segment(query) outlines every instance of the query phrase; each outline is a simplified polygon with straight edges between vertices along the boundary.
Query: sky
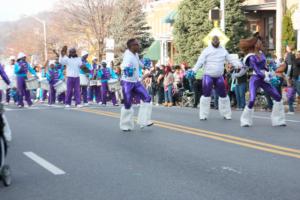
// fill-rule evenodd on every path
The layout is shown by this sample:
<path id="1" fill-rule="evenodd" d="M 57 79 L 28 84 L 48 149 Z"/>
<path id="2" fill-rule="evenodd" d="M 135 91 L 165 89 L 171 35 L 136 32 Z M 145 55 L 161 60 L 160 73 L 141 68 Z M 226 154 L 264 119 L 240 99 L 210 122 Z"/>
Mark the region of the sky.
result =
<path id="1" fill-rule="evenodd" d="M 9 21 L 18 20 L 21 16 L 28 15 L 33 15 L 43 11 L 50 10 L 54 7 L 52 6 L 59 0 L 0 0 L 0 21 Z"/>

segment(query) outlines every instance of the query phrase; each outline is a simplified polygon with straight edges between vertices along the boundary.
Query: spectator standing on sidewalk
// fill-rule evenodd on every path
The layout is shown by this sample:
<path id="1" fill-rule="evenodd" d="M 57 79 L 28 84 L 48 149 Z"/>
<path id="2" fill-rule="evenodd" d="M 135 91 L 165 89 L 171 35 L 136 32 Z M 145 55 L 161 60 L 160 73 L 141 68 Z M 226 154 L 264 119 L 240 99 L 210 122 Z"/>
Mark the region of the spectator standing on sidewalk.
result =
<path id="1" fill-rule="evenodd" d="M 287 47 L 286 45 L 286 51 L 285 60 L 287 67 L 285 71 L 285 74 L 287 78 L 291 78 L 292 76 L 292 72 L 293 66 L 295 62 L 295 56 L 293 52 L 293 47 L 292 47 L 288 45 Z"/>
<path id="2" fill-rule="evenodd" d="M 294 86 L 298 95 L 297 109 L 300 109 L 300 51 L 298 51 L 296 55 L 296 58 L 294 62 L 293 73 Z"/>
<path id="3" fill-rule="evenodd" d="M 172 72 L 172 70 L 170 66 L 166 66 L 165 70 L 164 79 L 164 87 L 165 101 L 164 106 L 168 106 L 169 107 L 173 106 L 173 88 L 174 80 L 174 76 Z"/>
<path id="4" fill-rule="evenodd" d="M 200 101 L 200 97 L 202 96 L 202 82 L 204 74 L 204 68 L 200 68 L 196 73 L 195 75 L 195 79 L 193 85 L 194 89 L 195 99 L 193 107 L 196 108 L 197 108 Z"/>
<path id="5" fill-rule="evenodd" d="M 296 91 L 294 86 L 293 85 L 293 80 L 291 79 L 290 78 L 287 82 L 286 94 L 287 96 L 288 103 L 289 109 L 287 114 L 293 115 L 294 113 L 294 104 L 293 106 L 295 99 Z"/>
<path id="6" fill-rule="evenodd" d="M 164 84 L 163 86 L 164 80 L 164 71 L 165 67 L 164 65 L 160 65 L 160 66 L 157 70 L 156 74 L 153 76 L 155 76 L 155 80 L 157 88 L 157 94 L 158 102 L 157 100 L 158 105 L 160 105 L 164 103 Z"/>

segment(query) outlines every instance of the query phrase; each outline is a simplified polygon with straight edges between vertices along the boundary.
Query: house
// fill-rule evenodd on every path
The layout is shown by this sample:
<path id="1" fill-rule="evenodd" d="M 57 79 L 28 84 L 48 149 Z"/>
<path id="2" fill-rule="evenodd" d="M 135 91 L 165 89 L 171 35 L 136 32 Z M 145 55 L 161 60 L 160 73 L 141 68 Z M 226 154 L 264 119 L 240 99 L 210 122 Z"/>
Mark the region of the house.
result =
<path id="1" fill-rule="evenodd" d="M 148 24 L 151 28 L 150 32 L 155 39 L 154 43 L 152 45 L 145 56 L 150 58 L 152 60 L 159 61 L 160 65 L 161 64 L 173 63 L 175 50 L 173 40 L 173 35 L 172 33 L 173 29 L 172 25 L 175 19 L 177 7 L 182 0 L 157 0 L 159 1 L 144 0 L 149 2 L 144 6 L 144 10 L 146 13 L 146 17 Z"/>
<path id="2" fill-rule="evenodd" d="M 248 20 L 247 28 L 253 33 L 259 32 L 260 36 L 263 38 L 265 45 L 266 49 L 270 51 L 276 51 L 276 55 L 282 55 L 281 49 L 281 40 L 282 20 L 282 16 L 285 11 L 293 6 L 300 6 L 300 0 L 245 0 L 241 6 L 245 13 Z M 300 49 L 299 43 L 297 48 Z M 300 33 L 298 30 L 298 38 Z M 293 21 L 296 23 L 296 20 Z"/>

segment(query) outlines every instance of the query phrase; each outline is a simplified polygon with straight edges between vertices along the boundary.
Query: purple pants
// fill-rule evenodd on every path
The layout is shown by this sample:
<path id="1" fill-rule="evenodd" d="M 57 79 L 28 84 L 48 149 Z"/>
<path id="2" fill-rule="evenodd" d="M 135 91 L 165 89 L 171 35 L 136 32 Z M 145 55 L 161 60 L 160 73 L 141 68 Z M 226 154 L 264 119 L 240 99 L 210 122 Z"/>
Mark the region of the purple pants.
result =
<path id="1" fill-rule="evenodd" d="M 210 97 L 213 87 L 214 87 L 217 93 L 221 98 L 225 98 L 227 96 L 224 79 L 223 76 L 216 78 L 212 77 L 208 75 L 204 75 L 203 80 L 203 95 L 206 97 Z"/>
<path id="2" fill-rule="evenodd" d="M 139 82 L 129 82 L 123 81 L 122 84 L 122 90 L 124 98 L 124 103 L 125 109 L 130 109 L 132 104 L 132 98 L 134 94 L 135 94 L 141 98 L 144 102 L 149 103 L 151 102 L 151 97 L 148 93 L 144 86 Z"/>
<path id="3" fill-rule="evenodd" d="M 74 93 L 75 100 L 75 104 L 77 105 L 81 104 L 80 91 L 80 78 L 78 77 L 68 77 L 67 80 L 67 85 L 66 98 L 65 102 L 67 105 L 71 105 L 73 93 Z"/>
<path id="4" fill-rule="evenodd" d="M 45 101 L 47 99 L 47 95 L 48 91 L 47 90 L 43 90 L 42 93 L 42 101 Z"/>
<path id="5" fill-rule="evenodd" d="M 82 99 L 84 103 L 88 103 L 88 86 L 80 86 L 81 90 Z"/>
<path id="6" fill-rule="evenodd" d="M 250 98 L 248 106 L 251 110 L 253 107 L 255 102 L 257 89 L 260 87 L 277 102 L 281 101 L 281 96 L 277 90 L 268 83 L 266 82 L 261 78 L 256 75 L 252 75 L 250 79 L 249 88 Z"/>
<path id="7" fill-rule="evenodd" d="M 113 105 L 116 105 L 117 103 L 116 99 L 115 92 L 113 92 L 109 91 L 108 83 L 107 82 L 103 82 L 101 86 L 101 90 L 102 104 L 106 104 L 107 100 L 107 96 L 109 96 L 111 98 Z"/>
<path id="8" fill-rule="evenodd" d="M 50 88 L 48 102 L 49 105 L 54 104 L 55 104 L 56 100 L 56 91 L 54 85 L 50 84 Z"/>
<path id="9" fill-rule="evenodd" d="M 141 99 L 139 95 L 134 93 L 133 92 L 132 99 L 132 103 L 135 104 L 140 104 L 141 103 Z"/>
<path id="10" fill-rule="evenodd" d="M 17 77 L 17 89 L 19 96 L 18 101 L 18 105 L 20 106 L 24 106 L 23 98 L 25 97 L 25 99 L 28 105 L 31 106 L 32 104 L 32 103 L 30 95 L 30 91 L 26 89 L 26 87 L 25 78 L 23 77 Z"/>
<path id="11" fill-rule="evenodd" d="M 94 97 L 96 98 L 96 101 L 98 104 L 101 100 L 101 86 L 90 86 L 89 91 L 90 89 L 89 96 L 89 101 L 93 101 Z"/>

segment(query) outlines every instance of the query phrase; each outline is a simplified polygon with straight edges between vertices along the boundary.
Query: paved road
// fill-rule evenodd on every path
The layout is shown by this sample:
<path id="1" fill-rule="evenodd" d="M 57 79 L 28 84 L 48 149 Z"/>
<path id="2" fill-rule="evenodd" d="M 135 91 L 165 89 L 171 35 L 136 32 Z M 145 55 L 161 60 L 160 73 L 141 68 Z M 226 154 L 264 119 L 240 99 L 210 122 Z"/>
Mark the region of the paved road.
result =
<path id="1" fill-rule="evenodd" d="M 65 110 L 59 106 L 51 108 L 41 105 L 28 109 L 20 110 L 10 106 L 6 114 L 11 124 L 14 135 L 14 140 L 10 148 L 8 159 L 13 171 L 13 185 L 8 188 L 0 187 L 0 200 L 7 200 L 144 200 L 265 200 L 300 200 L 300 114 L 288 118 L 288 126 L 273 128 L 270 124 L 269 113 L 256 113 L 255 126 L 250 128 L 239 128 L 239 121 L 240 112 L 233 112 L 233 120 L 227 121 L 221 119 L 216 111 L 212 111 L 210 119 L 205 122 L 198 121 L 198 110 L 186 108 L 171 108 L 155 107 L 153 111 L 156 126 L 143 130 L 137 129 L 131 133 L 123 133 L 118 130 L 118 118 L 119 108 L 108 107 L 102 108 L 95 106 L 82 109 L 73 109 Z"/>

